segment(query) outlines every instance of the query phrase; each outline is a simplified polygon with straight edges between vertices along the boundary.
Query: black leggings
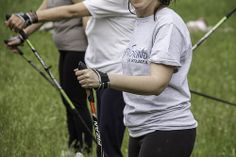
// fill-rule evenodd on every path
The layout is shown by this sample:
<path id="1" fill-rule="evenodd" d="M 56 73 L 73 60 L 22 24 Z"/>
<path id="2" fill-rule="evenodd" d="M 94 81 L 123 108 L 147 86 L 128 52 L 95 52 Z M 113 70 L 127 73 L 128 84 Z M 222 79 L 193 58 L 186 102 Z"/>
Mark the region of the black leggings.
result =
<path id="1" fill-rule="evenodd" d="M 125 129 L 125 127 L 123 123 L 123 111 L 125 104 L 122 93 L 123 92 L 111 89 L 104 89 L 99 91 L 98 92 L 98 104 L 97 109 L 98 115 L 99 127 L 101 135 L 102 142 L 104 153 L 105 151 L 105 157 L 122 157 L 121 147 L 124 133 Z M 99 157 L 99 153 L 98 156 Z"/>
<path id="2" fill-rule="evenodd" d="M 60 51 L 59 68 L 60 84 L 66 93 L 73 103 L 85 122 L 91 131 L 92 131 L 92 123 L 89 111 L 87 105 L 86 93 L 84 89 L 82 88 L 81 87 L 77 80 L 73 70 L 78 67 L 77 66 L 79 61 L 83 61 L 84 63 L 84 56 L 85 52 L 65 51 Z M 82 123 L 80 118 L 72 112 L 70 107 L 63 97 L 62 98 L 63 102 L 66 108 L 67 121 L 67 125 L 69 134 L 69 138 L 68 143 L 69 147 L 76 148 L 74 149 L 79 150 L 85 146 L 89 149 L 91 150 L 92 146 L 92 138 L 89 133 L 85 127 Z"/>
<path id="3" fill-rule="evenodd" d="M 186 130 L 166 131 L 156 131 L 140 137 L 135 138 L 131 137 L 130 136 L 129 143 L 129 157 L 190 157 L 191 154 L 193 149 L 196 135 L 196 129 L 190 129 Z"/>

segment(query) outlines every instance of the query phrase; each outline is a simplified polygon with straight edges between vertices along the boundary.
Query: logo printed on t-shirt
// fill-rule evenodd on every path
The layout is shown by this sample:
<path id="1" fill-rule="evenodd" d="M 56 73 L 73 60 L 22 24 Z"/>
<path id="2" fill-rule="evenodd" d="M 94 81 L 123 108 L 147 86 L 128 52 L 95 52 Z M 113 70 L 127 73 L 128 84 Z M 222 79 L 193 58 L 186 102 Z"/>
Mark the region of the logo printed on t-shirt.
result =
<path id="1" fill-rule="evenodd" d="M 138 63 L 148 64 L 148 56 L 149 56 L 146 49 L 144 48 L 137 48 L 136 45 L 137 44 L 133 45 L 132 46 L 127 48 L 125 51 L 125 55 L 124 55 L 127 60 L 125 61 L 129 62 Z"/>

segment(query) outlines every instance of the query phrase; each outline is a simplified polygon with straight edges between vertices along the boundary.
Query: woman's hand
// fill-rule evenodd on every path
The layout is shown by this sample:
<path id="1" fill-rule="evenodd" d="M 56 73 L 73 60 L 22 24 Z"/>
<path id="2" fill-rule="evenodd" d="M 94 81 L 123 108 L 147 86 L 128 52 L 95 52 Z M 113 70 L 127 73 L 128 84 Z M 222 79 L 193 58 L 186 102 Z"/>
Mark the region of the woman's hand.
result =
<path id="1" fill-rule="evenodd" d="M 83 88 L 99 88 L 100 86 L 100 81 L 98 76 L 95 71 L 91 69 L 87 69 L 81 70 L 75 69 L 74 71 L 77 78 L 77 79 Z"/>
<path id="2" fill-rule="evenodd" d="M 17 16 L 13 14 L 14 15 L 11 15 L 9 19 L 6 21 L 5 20 L 5 25 L 11 29 L 12 31 L 17 32 L 18 32 L 24 28 L 26 27 L 24 27 L 25 25 L 24 20 Z"/>
<path id="3" fill-rule="evenodd" d="M 5 21 L 5 25 L 11 29 L 11 30 L 15 32 L 19 32 L 28 26 L 32 24 L 37 22 L 38 20 L 37 14 L 34 12 L 29 12 L 27 13 L 21 13 L 13 14 L 9 17 L 6 18 L 10 18 L 6 20 L 8 21 Z"/>
<path id="4" fill-rule="evenodd" d="M 18 51 L 18 46 L 22 45 L 24 41 L 24 39 L 19 33 L 18 35 L 8 38 L 10 39 L 4 40 L 6 46 L 13 52 L 17 53 Z"/>

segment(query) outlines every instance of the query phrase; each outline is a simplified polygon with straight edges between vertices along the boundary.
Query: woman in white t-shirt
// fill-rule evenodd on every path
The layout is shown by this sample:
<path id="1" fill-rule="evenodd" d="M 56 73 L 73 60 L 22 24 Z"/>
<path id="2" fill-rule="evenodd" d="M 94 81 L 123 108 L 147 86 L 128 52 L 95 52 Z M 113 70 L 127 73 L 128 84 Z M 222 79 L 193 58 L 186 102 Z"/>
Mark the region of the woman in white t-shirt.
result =
<path id="1" fill-rule="evenodd" d="M 110 88 L 125 91 L 123 93 L 126 104 L 124 111 L 124 123 L 128 128 L 130 137 L 129 142 L 129 157 L 190 157 L 193 149 L 195 140 L 197 123 L 190 110 L 190 94 L 187 77 L 192 58 L 192 46 L 189 32 L 183 20 L 178 14 L 168 7 L 172 0 L 130 0 L 131 6 L 135 7 L 135 13 L 137 17 L 134 31 L 129 44 L 124 53 L 123 58 L 123 75 L 107 73 L 103 73 L 96 69 L 75 70 L 78 79 L 83 88 Z"/>
<path id="2" fill-rule="evenodd" d="M 33 12 L 12 15 L 9 20 L 5 22 L 8 27 L 16 31 L 18 31 L 27 26 L 33 23 L 65 19 L 78 17 L 91 16 L 86 29 L 86 33 L 88 41 L 88 46 L 85 55 L 85 62 L 89 68 L 95 68 L 103 72 L 122 74 L 122 58 L 123 52 L 127 46 L 134 26 L 135 16 L 129 12 L 127 8 L 128 0 L 87 0 L 73 5 L 63 6 L 45 10 L 40 10 Z M 103 151 L 104 151 L 107 157 L 122 157 L 121 147 L 125 128 L 123 121 L 123 111 L 125 104 L 121 91 L 119 91 L 112 89 L 102 89 L 97 92 L 98 102 L 98 115 L 99 127 L 101 135 Z"/>

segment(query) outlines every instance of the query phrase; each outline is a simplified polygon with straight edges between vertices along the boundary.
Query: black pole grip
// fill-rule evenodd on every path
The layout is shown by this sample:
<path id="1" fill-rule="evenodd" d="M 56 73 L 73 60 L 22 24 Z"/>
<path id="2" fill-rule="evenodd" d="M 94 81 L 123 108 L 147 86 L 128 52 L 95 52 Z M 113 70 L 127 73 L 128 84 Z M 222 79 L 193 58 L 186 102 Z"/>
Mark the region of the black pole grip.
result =
<path id="1" fill-rule="evenodd" d="M 78 64 L 78 69 L 80 70 L 87 69 L 87 66 L 85 64 L 85 62 L 84 64 L 81 60 Z"/>
<path id="2" fill-rule="evenodd" d="M 227 14 L 226 15 L 227 19 L 228 18 L 236 11 L 236 6 L 234 9 Z"/>
<path id="3" fill-rule="evenodd" d="M 6 14 L 5 17 L 7 21 L 11 16 L 10 14 Z"/>
<path id="4" fill-rule="evenodd" d="M 4 43 L 7 44 L 8 42 L 8 40 L 4 40 Z"/>

